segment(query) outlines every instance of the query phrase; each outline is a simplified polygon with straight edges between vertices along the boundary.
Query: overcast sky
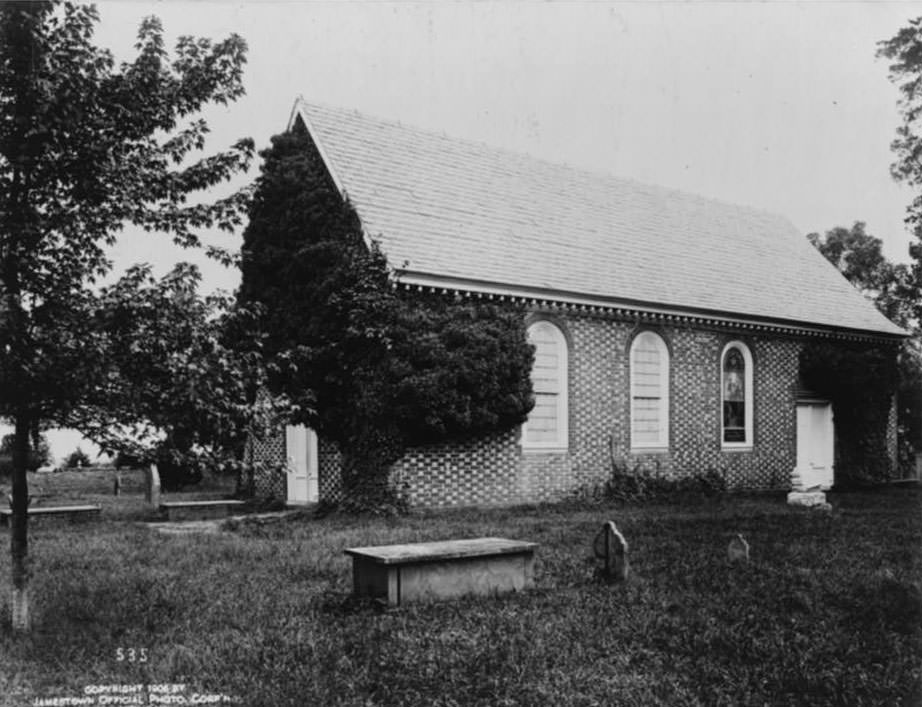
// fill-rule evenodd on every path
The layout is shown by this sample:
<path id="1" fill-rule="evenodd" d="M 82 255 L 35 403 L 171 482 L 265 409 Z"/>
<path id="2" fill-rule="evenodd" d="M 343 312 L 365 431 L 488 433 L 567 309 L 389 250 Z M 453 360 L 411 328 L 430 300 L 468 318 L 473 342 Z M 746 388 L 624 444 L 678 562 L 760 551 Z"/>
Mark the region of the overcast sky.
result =
<path id="1" fill-rule="evenodd" d="M 763 2 L 759 3 L 547 2 L 185 2 L 101 2 L 97 41 L 123 59 L 131 56 L 139 19 L 148 14 L 160 16 L 171 43 L 179 33 L 220 38 L 237 31 L 249 44 L 245 99 L 207 114 L 214 133 L 209 148 L 219 149 L 241 136 L 252 136 L 261 147 L 285 127 L 295 97 L 351 108 L 550 159 L 770 210 L 788 217 L 804 234 L 862 220 L 885 242 L 888 258 L 905 261 L 909 239 L 902 222 L 910 192 L 891 180 L 889 145 L 898 122 L 896 88 L 888 81 L 886 61 L 875 59 L 876 42 L 890 37 L 921 9 L 918 4 L 878 2 Z M 119 259 L 176 260 L 155 237 L 127 238 Z M 208 284 L 233 288 L 237 275 L 209 268 Z"/>
<path id="2" fill-rule="evenodd" d="M 285 128 L 295 97 L 340 106 L 550 159 L 770 210 L 786 216 L 804 234 L 862 220 L 885 242 L 885 253 L 893 260 L 906 260 L 909 238 L 902 222 L 911 193 L 891 180 L 889 144 L 899 121 L 896 88 L 888 81 L 886 61 L 875 59 L 876 43 L 892 35 L 922 10 L 917 3 L 867 2 L 762 2 L 758 3 L 550 2 L 190 2 L 101 2 L 97 41 L 123 59 L 131 58 L 139 20 L 152 13 L 162 19 L 170 44 L 182 33 L 221 39 L 236 31 L 249 43 L 245 99 L 206 114 L 213 131 L 209 149 L 221 149 L 243 135 L 253 137 L 260 148 Z M 120 266 L 140 260 L 155 262 L 161 271 L 184 255 L 154 235 L 128 235 L 115 253 Z M 238 275 L 213 264 L 206 267 L 206 287 L 235 288 Z M 239 237 L 224 244 L 239 247 Z"/>

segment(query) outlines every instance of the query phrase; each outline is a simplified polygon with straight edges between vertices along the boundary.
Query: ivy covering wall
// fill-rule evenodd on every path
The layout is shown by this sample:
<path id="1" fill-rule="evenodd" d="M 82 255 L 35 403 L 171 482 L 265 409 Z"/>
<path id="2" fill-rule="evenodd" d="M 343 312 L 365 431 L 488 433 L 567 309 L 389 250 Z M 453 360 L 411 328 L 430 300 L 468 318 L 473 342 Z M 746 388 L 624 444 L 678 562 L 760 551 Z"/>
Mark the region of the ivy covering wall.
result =
<path id="1" fill-rule="evenodd" d="M 305 127 L 297 123 L 292 131 L 273 138 L 272 147 L 263 153 L 264 162 L 245 234 L 239 301 L 262 308 L 259 343 L 271 360 L 270 389 L 290 396 L 298 404 L 292 422 L 307 424 L 337 443 L 344 456 L 344 481 L 350 501 L 372 506 L 389 502 L 388 470 L 409 445 L 466 438 L 510 429 L 524 422 L 533 404 L 530 376 L 534 350 L 527 342 L 523 311 L 518 305 L 486 303 L 447 296 L 410 294 L 398 287 L 385 257 L 374 242 L 368 243 L 356 211 L 334 186 Z"/>

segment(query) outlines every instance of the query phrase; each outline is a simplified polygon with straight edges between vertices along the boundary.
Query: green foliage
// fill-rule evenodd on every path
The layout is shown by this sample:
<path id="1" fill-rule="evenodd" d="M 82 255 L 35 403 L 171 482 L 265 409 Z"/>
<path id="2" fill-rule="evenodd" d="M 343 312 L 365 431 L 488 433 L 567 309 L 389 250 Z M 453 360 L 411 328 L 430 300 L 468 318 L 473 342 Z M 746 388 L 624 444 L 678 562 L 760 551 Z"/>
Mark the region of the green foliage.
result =
<path id="1" fill-rule="evenodd" d="M 255 392 L 264 376 L 258 338 L 249 337 L 250 347 L 245 350 L 231 345 L 228 340 L 247 332 L 252 315 L 221 294 L 202 298 L 196 290 L 200 277 L 196 267 L 182 263 L 161 279 L 152 277 L 149 266 L 134 266 L 114 285 L 102 288 L 88 320 L 106 354 L 106 386 L 100 386 L 70 415 L 71 425 L 81 429 L 106 451 L 128 456 L 143 465 L 153 462 L 163 465 L 161 476 L 165 486 L 189 484 L 201 479 L 201 468 L 219 469 L 240 462 L 247 434 L 258 432 L 277 421 L 275 417 L 285 399 L 256 400 Z"/>
<path id="2" fill-rule="evenodd" d="M 889 70 L 891 80 L 897 85 L 901 95 L 898 103 L 903 122 L 897 129 L 897 136 L 890 145 L 896 156 L 896 162 L 890 167 L 893 177 L 913 188 L 916 194 L 907 208 L 906 222 L 917 240 L 910 245 L 910 255 L 913 259 L 912 270 L 912 285 L 915 295 L 913 304 L 915 327 L 922 325 L 922 224 L 922 16 L 911 20 L 890 39 L 879 43 L 877 55 L 890 60 Z"/>
<path id="3" fill-rule="evenodd" d="M 910 327 L 918 293 L 913 289 L 912 274 L 909 267 L 903 263 L 896 264 L 889 262 L 883 254 L 881 240 L 867 233 L 863 222 L 856 221 L 851 228 L 837 227 L 827 231 L 822 237 L 817 233 L 811 233 L 806 237 L 824 256 L 831 263 L 889 319 L 900 326 Z"/>
<path id="4" fill-rule="evenodd" d="M 27 470 L 34 471 L 40 467 L 52 462 L 50 446 L 45 435 L 40 433 L 31 435 L 27 463 Z M 0 442 L 0 476 L 8 476 L 12 471 L 12 459 L 15 434 L 11 433 L 3 436 Z"/>
<path id="5" fill-rule="evenodd" d="M 90 457 L 78 446 L 71 454 L 66 457 L 64 464 L 65 467 L 70 469 L 90 467 L 91 461 Z"/>
<path id="6" fill-rule="evenodd" d="M 373 508 L 401 504 L 387 483 L 389 467 L 408 446 L 508 429 L 523 422 L 532 406 L 530 376 L 533 352 L 526 339 L 523 311 L 518 307 L 399 291 L 394 285 L 384 256 L 375 243 L 366 243 L 357 213 L 336 191 L 303 125 L 290 132 L 273 138 L 253 200 L 244 242 L 239 303 L 261 306 L 263 343 L 274 364 L 268 381 L 273 392 L 288 394 L 301 411 L 294 417 L 337 443 L 344 454 L 344 483 L 353 502 Z"/>
<path id="7" fill-rule="evenodd" d="M 218 43 L 184 37 L 177 43 L 175 60 L 170 61 L 158 19 L 147 18 L 138 32 L 137 58 L 116 68 L 112 54 L 91 44 L 97 13 L 94 7 L 53 3 L 5 3 L 0 6 L 0 303 L 0 334 L 7 345 L 0 362 L 0 416 L 25 420 L 24 429 L 37 423 L 66 424 L 71 413 L 107 378 L 105 339 L 86 329 L 96 303 L 92 283 L 111 268 L 104 251 L 126 222 L 169 233 L 182 245 L 198 245 L 198 229 L 212 227 L 231 229 L 240 222 L 248 194 L 246 190 L 214 203 L 189 201 L 189 196 L 222 182 L 248 165 L 254 148 L 251 140 L 242 140 L 226 151 L 194 160 L 209 128 L 193 114 L 210 103 L 226 104 L 243 94 L 241 74 L 246 45 L 237 35 Z"/>
<path id="8" fill-rule="evenodd" d="M 666 474 L 657 463 L 653 469 L 646 469 L 639 462 L 632 465 L 614 455 L 611 437 L 609 443 L 610 456 L 608 477 L 603 482 L 579 488 L 573 493 L 573 500 L 582 503 L 598 504 L 614 502 L 632 504 L 671 503 L 686 503 L 696 500 L 712 500 L 721 498 L 728 492 L 726 476 L 714 468 L 677 475 Z"/>
<path id="9" fill-rule="evenodd" d="M 209 127 L 194 115 L 209 104 L 225 105 L 243 95 L 242 75 L 246 43 L 236 34 L 221 42 L 180 37 L 172 61 L 164 45 L 162 27 L 155 17 L 145 19 L 138 30 L 135 59 L 117 66 L 111 53 L 92 44 L 98 14 L 95 7 L 61 2 L 0 2 L 0 342 L 0 417 L 14 421 L 12 553 L 16 597 L 24 597 L 27 584 L 27 466 L 29 432 L 37 428 L 86 422 L 90 415 L 83 408 L 112 384 L 105 333 L 86 330 L 97 307 L 94 283 L 112 268 L 105 251 L 126 223 L 166 233 L 183 246 L 199 246 L 198 230 L 213 227 L 230 231 L 240 224 L 249 193 L 246 189 L 212 202 L 196 197 L 248 167 L 255 149 L 251 139 L 242 139 L 225 151 L 201 157 Z"/>
<path id="10" fill-rule="evenodd" d="M 915 318 L 921 295 L 913 280 L 913 274 L 907 265 L 890 263 L 882 253 L 882 241 L 866 232 L 864 223 L 856 222 L 851 229 L 838 227 L 826 232 L 825 237 L 815 233 L 808 234 L 809 241 L 860 291 L 890 320 L 912 332 L 913 336 L 902 343 L 897 353 L 897 379 L 891 391 L 897 393 L 897 416 L 899 464 L 907 476 L 914 461 L 914 450 L 922 451 L 922 335 Z M 840 392 L 842 412 L 835 415 L 841 435 L 846 424 L 849 440 L 839 446 L 847 467 L 863 468 L 867 465 L 866 456 L 874 454 L 879 446 L 877 442 L 863 441 L 866 451 L 856 458 L 857 443 L 853 435 L 862 434 L 862 424 L 873 425 L 866 430 L 872 437 L 880 435 L 875 430 L 888 423 L 882 395 L 869 409 L 856 411 L 854 407 L 862 394 L 854 390 L 855 381 L 844 381 Z M 878 385 L 881 381 L 871 372 L 879 369 L 876 351 L 860 352 L 852 350 L 846 356 L 851 360 L 846 364 L 843 352 L 828 346 L 824 348 L 815 347 L 808 354 L 816 377 L 823 365 L 832 370 L 841 370 L 842 375 L 858 375 L 858 384 Z M 883 472 L 883 466 L 873 464 L 878 470 L 870 474 L 859 472 L 854 480 L 878 478 Z M 816 357 L 823 351 L 828 351 L 830 358 L 825 364 Z M 826 389 L 836 388 L 835 380 L 820 383 Z"/>
<path id="11" fill-rule="evenodd" d="M 836 430 L 835 469 L 837 485 L 874 483 L 891 479 L 894 474 L 888 451 L 887 429 L 893 394 L 897 386 L 898 376 L 896 346 L 873 346 L 841 343 L 813 342 L 803 348 L 800 357 L 800 371 L 803 384 L 810 390 L 832 401 Z"/>

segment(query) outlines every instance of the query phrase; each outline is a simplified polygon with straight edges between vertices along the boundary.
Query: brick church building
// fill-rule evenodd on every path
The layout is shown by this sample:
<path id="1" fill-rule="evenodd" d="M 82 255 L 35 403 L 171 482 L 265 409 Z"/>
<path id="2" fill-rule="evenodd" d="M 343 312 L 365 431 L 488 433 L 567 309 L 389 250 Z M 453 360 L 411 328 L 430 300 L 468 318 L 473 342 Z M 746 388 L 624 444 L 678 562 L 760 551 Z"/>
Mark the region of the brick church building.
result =
<path id="1" fill-rule="evenodd" d="M 415 291 L 446 291 L 474 298 L 511 299 L 526 305 L 529 340 L 537 347 L 532 377 L 536 406 L 522 428 L 469 443 L 412 448 L 392 469 L 392 481 L 404 489 L 412 504 L 431 506 L 517 503 L 559 499 L 579 488 L 604 481 L 613 464 L 675 476 L 712 470 L 724 475 L 732 489 L 788 488 L 795 467 L 807 483 L 829 487 L 834 481 L 834 424 L 830 402 L 806 393 L 799 384 L 799 355 L 805 343 L 818 340 L 897 343 L 905 333 L 885 318 L 783 218 L 759 210 L 578 169 L 348 111 L 298 101 L 291 119 L 304 124 L 316 149 L 315 162 L 357 209 L 367 237 L 378 240 L 402 287 Z M 258 468 L 257 491 L 296 503 L 333 499 L 339 491 L 339 454 L 334 445 L 305 428 L 292 426 L 267 439 L 253 440 L 249 451 Z M 895 458 L 895 412 L 887 429 Z"/>

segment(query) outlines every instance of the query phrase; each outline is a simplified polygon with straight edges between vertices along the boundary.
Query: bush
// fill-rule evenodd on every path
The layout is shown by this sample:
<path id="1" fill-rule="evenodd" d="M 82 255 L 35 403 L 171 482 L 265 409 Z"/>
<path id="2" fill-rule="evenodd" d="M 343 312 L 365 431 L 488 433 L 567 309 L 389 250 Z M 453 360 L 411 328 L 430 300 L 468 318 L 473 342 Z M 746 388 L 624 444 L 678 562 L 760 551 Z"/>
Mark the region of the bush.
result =
<path id="1" fill-rule="evenodd" d="M 583 500 L 629 503 L 668 503 L 682 502 L 692 499 L 712 499 L 725 495 L 728 488 L 725 476 L 716 469 L 711 468 L 703 472 L 697 472 L 680 476 L 669 476 L 663 473 L 659 467 L 651 471 L 644 471 L 638 463 L 632 469 L 624 462 L 618 462 L 612 455 L 609 476 L 603 483 L 587 488 L 580 489 L 576 493 L 577 498 Z"/>
<path id="2" fill-rule="evenodd" d="M 78 446 L 74 452 L 73 452 L 66 458 L 64 466 L 70 469 L 87 467 L 91 465 L 91 461 L 88 455 Z"/>
<path id="3" fill-rule="evenodd" d="M 140 455 L 127 452 L 119 451 L 116 455 L 114 463 L 116 468 L 117 469 L 125 468 L 132 469 L 142 468 L 148 465 L 144 458 Z"/>
<path id="4" fill-rule="evenodd" d="M 181 491 L 184 487 L 195 485 L 201 482 L 203 478 L 202 463 L 198 460 L 187 456 L 181 457 L 166 449 L 162 449 L 157 452 L 155 459 L 163 491 Z"/>

